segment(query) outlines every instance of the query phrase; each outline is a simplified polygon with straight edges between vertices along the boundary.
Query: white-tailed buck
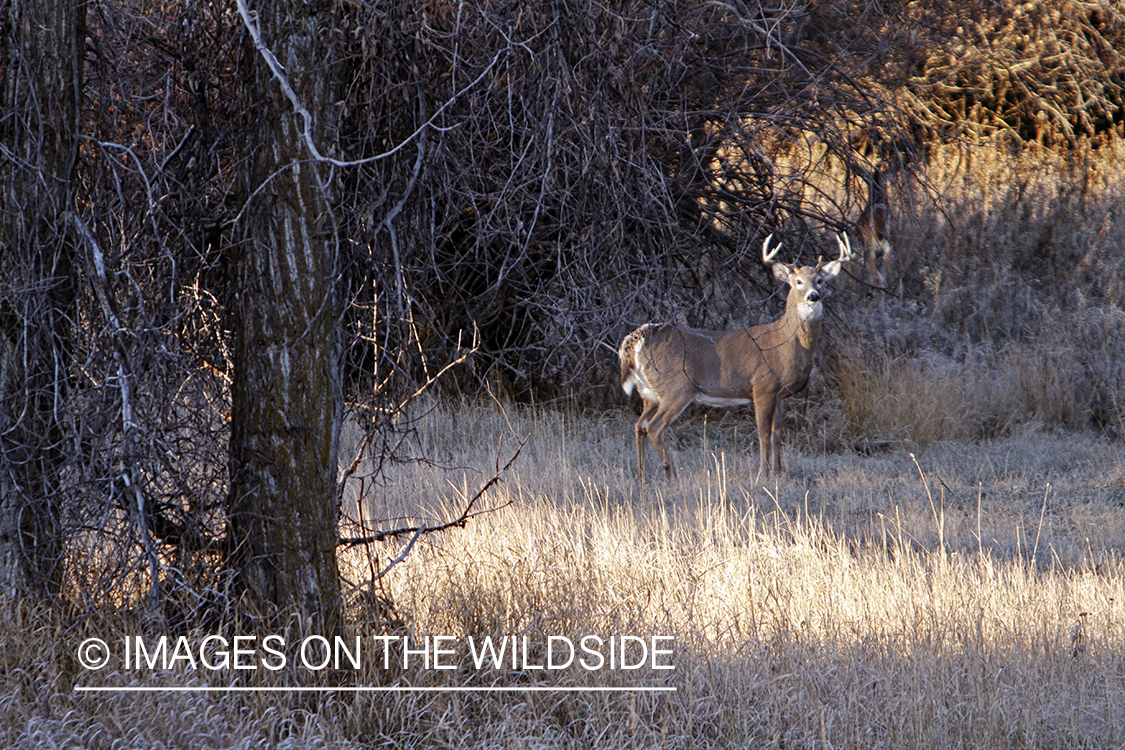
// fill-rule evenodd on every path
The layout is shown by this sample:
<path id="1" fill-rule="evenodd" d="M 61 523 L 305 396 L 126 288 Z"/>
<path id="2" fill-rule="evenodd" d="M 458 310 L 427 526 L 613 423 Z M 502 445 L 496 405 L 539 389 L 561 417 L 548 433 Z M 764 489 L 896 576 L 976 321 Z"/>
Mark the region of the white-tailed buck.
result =
<path id="1" fill-rule="evenodd" d="M 893 249 L 889 239 L 889 214 L 886 191 L 881 171 L 876 170 L 869 183 L 869 195 L 867 205 L 861 213 L 858 223 L 858 230 L 864 245 L 865 264 L 869 281 L 879 289 L 886 290 L 888 280 Z"/>
<path id="2" fill-rule="evenodd" d="M 754 404 L 760 445 L 759 479 L 771 470 L 782 473 L 780 435 L 783 414 L 782 399 L 806 387 L 821 332 L 825 286 L 852 257 L 849 241 L 838 238 L 840 258 L 804 268 L 772 260 L 781 246 L 769 251 L 772 235 L 763 242 L 762 257 L 777 279 L 790 285 L 784 315 L 773 322 L 729 332 L 682 329 L 668 324 L 645 324 L 625 337 L 619 349 L 622 387 L 628 396 L 636 387 L 643 400 L 643 410 L 635 426 L 640 480 L 645 478 L 645 436 L 650 440 L 669 478 L 675 475 L 664 440 L 665 431 L 691 402 L 728 407 Z"/>

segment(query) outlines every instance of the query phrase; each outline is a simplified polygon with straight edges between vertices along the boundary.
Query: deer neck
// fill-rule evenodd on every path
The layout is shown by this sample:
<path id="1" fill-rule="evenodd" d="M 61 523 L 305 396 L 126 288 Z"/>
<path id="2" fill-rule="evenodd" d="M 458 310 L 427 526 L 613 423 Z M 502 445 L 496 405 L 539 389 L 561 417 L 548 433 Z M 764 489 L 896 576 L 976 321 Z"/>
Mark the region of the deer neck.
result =
<path id="1" fill-rule="evenodd" d="M 802 315 L 798 306 L 787 309 L 784 319 L 784 328 L 801 349 L 811 352 L 817 347 L 821 333 L 822 319 L 822 308 L 818 307 L 815 314 L 806 316 Z"/>

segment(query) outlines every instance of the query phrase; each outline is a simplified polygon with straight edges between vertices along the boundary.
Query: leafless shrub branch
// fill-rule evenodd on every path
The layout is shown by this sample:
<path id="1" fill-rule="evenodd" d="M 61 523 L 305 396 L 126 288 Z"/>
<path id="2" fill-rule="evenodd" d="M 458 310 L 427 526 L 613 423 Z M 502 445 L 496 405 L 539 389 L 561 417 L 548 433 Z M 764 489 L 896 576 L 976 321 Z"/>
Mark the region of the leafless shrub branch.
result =
<path id="1" fill-rule="evenodd" d="M 976 0 L 947 0 L 913 5 L 904 18 L 906 28 L 923 31 L 932 41 L 921 49 L 922 56 L 899 97 L 905 109 L 923 122 L 971 137 L 989 137 L 1001 132 L 1022 141 L 1053 147 L 1073 147 L 1079 139 L 1121 135 L 1125 119 L 1125 15 L 1119 3 L 1103 0 L 1076 3 L 1068 0 L 1036 0 L 1018 3 L 983 3 Z"/>

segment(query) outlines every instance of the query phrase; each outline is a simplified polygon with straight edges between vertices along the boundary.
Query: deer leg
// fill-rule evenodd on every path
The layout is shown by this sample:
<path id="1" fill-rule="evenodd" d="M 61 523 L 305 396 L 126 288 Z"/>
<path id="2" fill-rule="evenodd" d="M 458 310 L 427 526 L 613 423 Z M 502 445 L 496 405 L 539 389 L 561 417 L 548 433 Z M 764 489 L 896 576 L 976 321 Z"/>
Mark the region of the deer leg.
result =
<path id="1" fill-rule="evenodd" d="M 885 238 L 881 241 L 883 253 L 883 276 L 885 281 L 890 279 L 891 275 L 893 258 L 893 248 L 889 240 Z"/>
<path id="2" fill-rule="evenodd" d="M 782 429 L 784 414 L 784 400 L 779 398 L 777 401 L 772 421 L 771 444 L 771 455 L 773 470 L 776 475 L 784 475 L 781 458 L 781 449 Z"/>
<path id="3" fill-rule="evenodd" d="M 886 315 L 886 298 L 888 293 L 890 293 L 890 286 L 892 258 L 892 246 L 887 238 L 883 237 L 877 241 L 881 252 L 881 271 L 879 275 L 880 286 L 883 291 L 880 301 L 880 308 L 883 314 Z M 901 286 L 898 293 L 901 298 Z"/>
<path id="4" fill-rule="evenodd" d="M 882 250 L 882 277 L 889 292 L 892 276 L 894 256 L 893 248 L 889 240 L 885 237 L 881 240 Z M 899 279 L 898 296 L 901 299 L 902 290 L 901 279 Z M 884 293 L 884 300 L 886 295 Z"/>
<path id="5" fill-rule="evenodd" d="M 868 277 L 876 288 L 881 289 L 885 289 L 886 280 L 884 273 L 879 270 L 879 248 L 878 246 L 882 244 L 880 240 L 873 238 L 866 243 L 865 252 L 865 263 L 868 273 Z M 885 259 L 882 266 L 886 267 Z"/>
<path id="6" fill-rule="evenodd" d="M 645 439 L 648 434 L 648 426 L 652 417 L 657 411 L 659 407 L 659 402 L 645 399 L 642 413 L 635 426 L 635 430 L 637 449 L 639 478 L 642 483 L 645 481 Z"/>
<path id="7" fill-rule="evenodd" d="M 670 479 L 675 477 L 675 472 L 663 439 L 663 434 L 665 430 L 682 412 L 691 402 L 694 398 L 690 397 L 668 400 L 662 402 L 656 414 L 650 419 L 647 429 L 649 439 L 656 451 L 665 471 L 666 477 Z"/>
<path id="8" fill-rule="evenodd" d="M 754 406 L 760 445 L 760 466 L 756 482 L 769 473 L 770 459 L 772 444 L 772 432 L 774 424 L 774 417 L 778 400 L 775 393 L 756 394 L 754 400 Z"/>

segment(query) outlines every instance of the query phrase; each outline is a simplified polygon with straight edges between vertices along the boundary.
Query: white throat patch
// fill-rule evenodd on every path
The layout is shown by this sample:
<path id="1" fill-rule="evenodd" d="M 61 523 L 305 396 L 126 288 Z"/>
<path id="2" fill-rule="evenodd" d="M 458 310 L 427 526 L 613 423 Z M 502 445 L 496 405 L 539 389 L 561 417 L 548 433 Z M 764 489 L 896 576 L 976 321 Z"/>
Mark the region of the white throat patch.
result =
<path id="1" fill-rule="evenodd" d="M 813 321 L 820 319 L 823 313 L 823 305 L 821 301 L 811 302 L 804 300 L 798 304 L 798 312 L 802 320 Z"/>

